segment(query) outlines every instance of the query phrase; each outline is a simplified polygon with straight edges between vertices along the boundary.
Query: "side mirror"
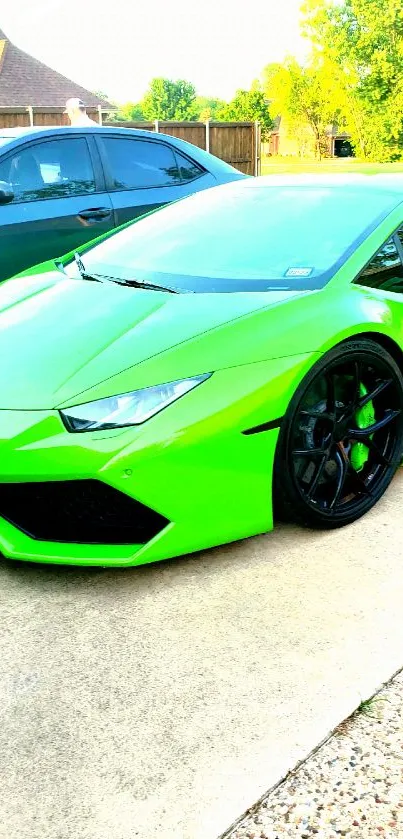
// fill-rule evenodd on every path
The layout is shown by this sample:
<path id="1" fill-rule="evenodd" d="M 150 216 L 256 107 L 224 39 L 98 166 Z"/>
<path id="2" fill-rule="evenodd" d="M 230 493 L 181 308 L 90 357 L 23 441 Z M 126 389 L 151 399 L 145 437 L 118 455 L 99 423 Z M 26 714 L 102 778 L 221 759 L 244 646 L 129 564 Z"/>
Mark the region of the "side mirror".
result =
<path id="1" fill-rule="evenodd" d="M 0 205 L 10 203 L 14 198 L 14 193 L 11 185 L 4 181 L 0 181 Z"/>

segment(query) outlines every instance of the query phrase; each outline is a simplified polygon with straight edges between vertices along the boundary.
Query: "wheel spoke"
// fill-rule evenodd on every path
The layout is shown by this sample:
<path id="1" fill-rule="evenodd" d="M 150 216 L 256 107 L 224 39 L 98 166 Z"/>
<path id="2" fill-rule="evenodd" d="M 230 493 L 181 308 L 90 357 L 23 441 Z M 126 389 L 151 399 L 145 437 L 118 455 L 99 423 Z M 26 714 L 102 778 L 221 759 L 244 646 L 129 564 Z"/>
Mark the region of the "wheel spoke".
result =
<path id="1" fill-rule="evenodd" d="M 353 401 L 354 405 L 353 410 L 356 410 L 356 406 L 360 399 L 360 386 L 362 381 L 362 377 L 361 373 L 362 365 L 360 361 L 355 361 L 353 366 L 354 368 L 354 390 Z"/>
<path id="2" fill-rule="evenodd" d="M 364 438 L 359 441 L 365 444 L 373 453 L 379 463 L 385 466 L 391 466 L 391 460 L 385 456 L 378 446 L 370 436 L 368 436 Z"/>
<path id="3" fill-rule="evenodd" d="M 362 477 L 361 477 L 359 473 L 355 471 L 351 465 L 349 467 L 349 472 L 350 476 L 355 484 L 357 488 L 357 492 L 362 493 L 370 497 L 372 494 L 369 488 Z"/>
<path id="4" fill-rule="evenodd" d="M 357 409 L 361 409 L 370 402 L 374 400 L 386 389 L 392 384 L 392 380 L 390 379 L 384 381 L 379 384 L 370 392 L 361 397 L 358 402 Z"/>
<path id="5" fill-rule="evenodd" d="M 353 391 L 351 403 L 346 409 L 343 414 L 343 419 L 348 420 L 354 417 L 359 407 L 363 407 L 360 401 L 366 398 L 360 396 L 360 387 L 362 383 L 362 363 L 356 360 L 353 364 Z"/>
<path id="6" fill-rule="evenodd" d="M 296 449 L 291 452 L 293 457 L 309 457 L 316 458 L 321 457 L 327 454 L 327 449 L 323 448 L 310 448 L 306 449 Z"/>
<path id="7" fill-rule="evenodd" d="M 311 418 L 326 419 L 334 422 L 335 417 L 334 413 L 330 413 L 326 411 L 320 411 L 316 409 L 305 409 L 300 411 L 300 415 L 307 416 Z"/>
<path id="8" fill-rule="evenodd" d="M 374 434 L 378 431 L 387 426 L 399 416 L 401 412 L 400 410 L 387 410 L 384 417 L 371 425 L 361 429 L 353 428 L 347 430 L 346 436 L 353 440 L 364 441 L 366 437 Z"/>
<path id="9" fill-rule="evenodd" d="M 326 452 L 323 456 L 321 461 L 318 467 L 314 478 L 308 490 L 307 495 L 308 500 L 312 501 L 314 495 L 319 483 L 321 477 L 323 473 L 324 468 L 328 458 L 327 454 Z"/>
<path id="10" fill-rule="evenodd" d="M 333 511 L 341 496 L 349 471 L 349 463 L 347 457 L 344 452 L 342 454 L 341 447 L 338 446 L 336 451 L 335 458 L 339 466 L 339 474 L 335 493 L 333 499 L 329 506 L 329 510 Z"/>

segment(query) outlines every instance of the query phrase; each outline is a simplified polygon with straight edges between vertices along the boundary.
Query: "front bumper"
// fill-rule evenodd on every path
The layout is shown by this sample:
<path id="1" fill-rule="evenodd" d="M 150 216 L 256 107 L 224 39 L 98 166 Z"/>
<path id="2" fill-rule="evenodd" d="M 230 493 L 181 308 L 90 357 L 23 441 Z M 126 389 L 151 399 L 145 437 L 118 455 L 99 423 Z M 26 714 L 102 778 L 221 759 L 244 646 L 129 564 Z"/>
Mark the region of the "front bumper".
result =
<path id="1" fill-rule="evenodd" d="M 71 434 L 66 431 L 57 411 L 18 411 L 0 410 L 0 552 L 7 557 L 34 561 L 89 565 L 137 565 L 183 554 L 264 532 L 272 528 L 272 471 L 279 428 L 272 428 L 261 433 L 243 434 L 246 429 L 258 426 L 283 414 L 291 393 L 311 362 L 306 355 L 221 371 L 142 426 L 116 431 Z M 114 525 L 125 507 L 125 522 L 131 537 L 104 537 L 105 529 L 98 531 L 87 527 L 90 506 L 93 519 L 110 519 L 109 498 L 113 496 Z M 95 502 L 89 505 L 86 494 L 91 485 L 96 494 Z M 132 541 L 138 532 L 142 534 L 138 541 Z M 65 506 L 66 491 L 70 506 Z M 133 509 L 133 528 L 130 518 Z"/>

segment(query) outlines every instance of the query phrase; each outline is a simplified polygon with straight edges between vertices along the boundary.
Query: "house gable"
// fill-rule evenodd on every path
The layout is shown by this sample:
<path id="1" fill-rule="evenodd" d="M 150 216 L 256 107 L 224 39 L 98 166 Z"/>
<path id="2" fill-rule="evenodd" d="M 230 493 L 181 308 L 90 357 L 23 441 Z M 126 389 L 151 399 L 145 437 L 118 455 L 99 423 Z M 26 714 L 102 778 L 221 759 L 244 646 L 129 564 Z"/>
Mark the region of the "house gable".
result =
<path id="1" fill-rule="evenodd" d="M 0 107 L 62 107 L 68 98 L 75 97 L 82 99 L 85 105 L 90 108 L 96 108 L 100 106 L 106 109 L 114 109 L 111 104 L 55 71 L 18 48 L 7 37 L 0 29 Z"/>

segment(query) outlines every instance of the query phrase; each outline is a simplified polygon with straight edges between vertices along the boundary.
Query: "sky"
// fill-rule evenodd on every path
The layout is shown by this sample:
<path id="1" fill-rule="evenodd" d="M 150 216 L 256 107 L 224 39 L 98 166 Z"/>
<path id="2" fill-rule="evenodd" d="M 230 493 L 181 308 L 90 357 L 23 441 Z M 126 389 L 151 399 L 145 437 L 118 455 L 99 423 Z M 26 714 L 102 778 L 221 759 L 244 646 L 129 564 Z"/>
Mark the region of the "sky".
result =
<path id="1" fill-rule="evenodd" d="M 152 77 L 161 76 L 173 79 L 183 78 L 194 83 L 199 95 L 231 99 L 237 88 L 249 88 L 253 79 L 259 77 L 264 66 L 269 62 L 282 60 L 288 52 L 302 59 L 307 51 L 307 44 L 299 35 L 299 8 L 302 0 L 195 0 L 0 0 L 0 27 L 15 44 L 19 47 L 88 89 L 102 91 L 118 102 L 141 100 Z"/>

